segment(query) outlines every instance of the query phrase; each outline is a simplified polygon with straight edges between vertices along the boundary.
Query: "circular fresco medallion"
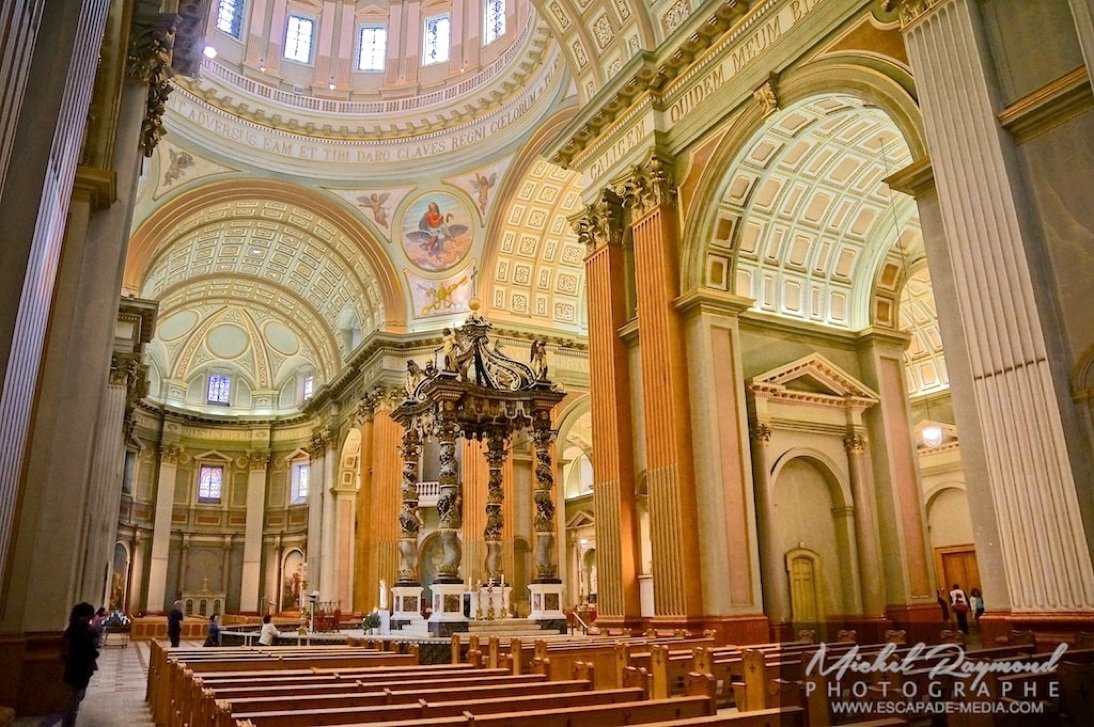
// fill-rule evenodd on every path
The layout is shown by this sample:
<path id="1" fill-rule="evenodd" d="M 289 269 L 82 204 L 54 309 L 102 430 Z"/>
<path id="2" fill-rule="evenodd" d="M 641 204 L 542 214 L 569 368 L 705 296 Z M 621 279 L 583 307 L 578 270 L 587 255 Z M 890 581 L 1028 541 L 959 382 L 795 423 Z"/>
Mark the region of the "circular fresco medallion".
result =
<path id="1" fill-rule="evenodd" d="M 412 263 L 425 270 L 436 271 L 448 270 L 461 261 L 471 248 L 473 237 L 472 215 L 468 207 L 452 195 L 442 192 L 432 192 L 419 197 L 405 211 L 401 225 L 403 250 Z"/>

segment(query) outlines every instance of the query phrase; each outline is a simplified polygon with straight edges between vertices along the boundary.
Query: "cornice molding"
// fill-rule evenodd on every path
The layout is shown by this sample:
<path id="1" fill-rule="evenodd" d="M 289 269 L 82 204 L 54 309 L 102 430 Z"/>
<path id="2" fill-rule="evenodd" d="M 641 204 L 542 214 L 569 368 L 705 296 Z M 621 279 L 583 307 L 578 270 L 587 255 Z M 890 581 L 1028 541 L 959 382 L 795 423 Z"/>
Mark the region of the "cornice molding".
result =
<path id="1" fill-rule="evenodd" d="M 117 199 L 116 176 L 115 170 L 102 169 L 81 164 L 77 169 L 74 185 L 74 193 L 82 193 L 87 195 L 93 212 L 109 208 Z"/>
<path id="2" fill-rule="evenodd" d="M 933 173 L 933 167 L 928 157 L 923 157 L 912 162 L 902 169 L 883 179 L 883 182 L 893 189 L 915 197 L 920 196 L 935 189 L 935 181 Z"/>
<path id="3" fill-rule="evenodd" d="M 998 113 L 997 117 L 1003 127 L 1011 133 L 1017 143 L 1021 144 L 1066 122 L 1078 115 L 1094 107 L 1094 92 L 1086 67 L 1080 66 L 1014 102 Z"/>

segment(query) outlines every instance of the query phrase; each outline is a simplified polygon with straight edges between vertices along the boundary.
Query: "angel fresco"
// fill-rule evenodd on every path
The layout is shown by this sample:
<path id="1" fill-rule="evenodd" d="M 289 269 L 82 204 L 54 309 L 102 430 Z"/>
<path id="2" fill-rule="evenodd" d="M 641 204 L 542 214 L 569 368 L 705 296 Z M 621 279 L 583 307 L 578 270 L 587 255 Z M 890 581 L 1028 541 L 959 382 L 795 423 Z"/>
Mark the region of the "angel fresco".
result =
<path id="1" fill-rule="evenodd" d="M 390 193 L 382 193 L 378 194 L 374 192 L 367 196 L 362 196 L 358 197 L 359 203 L 372 211 L 374 219 L 378 225 L 387 228 L 389 224 L 387 213 L 386 203 L 390 197 Z"/>
<path id="2" fill-rule="evenodd" d="M 411 261 L 420 267 L 429 270 L 444 270 L 452 267 L 463 258 L 471 246 L 472 236 L 470 213 L 467 207 L 448 194 L 437 193 L 423 197 L 409 207 L 403 219 L 404 250 Z"/>
<path id="3" fill-rule="evenodd" d="M 480 211 L 485 215 L 487 205 L 489 201 L 489 191 L 497 184 L 497 173 L 492 173 L 488 177 L 482 173 L 476 172 L 473 176 L 471 182 L 472 188 L 477 192 L 477 203 Z"/>

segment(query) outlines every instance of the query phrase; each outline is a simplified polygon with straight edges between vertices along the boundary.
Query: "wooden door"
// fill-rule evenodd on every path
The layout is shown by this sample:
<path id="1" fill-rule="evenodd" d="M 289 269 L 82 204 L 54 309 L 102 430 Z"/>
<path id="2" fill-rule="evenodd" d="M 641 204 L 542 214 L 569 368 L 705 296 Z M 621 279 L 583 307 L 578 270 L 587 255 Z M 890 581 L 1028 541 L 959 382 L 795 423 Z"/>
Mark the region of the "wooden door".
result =
<path id="1" fill-rule="evenodd" d="M 815 553 L 803 550 L 795 550 L 787 555 L 787 569 L 789 573 L 792 621 L 795 629 L 811 629 L 818 630 L 818 634 L 822 633 L 824 617 L 819 587 L 820 582 L 819 561 Z"/>
<path id="2" fill-rule="evenodd" d="M 948 594 L 954 583 L 958 584 L 969 594 L 974 588 L 981 589 L 977 560 L 974 546 L 970 545 L 952 546 L 936 549 L 936 564 L 942 581 L 939 586 L 944 594 Z"/>

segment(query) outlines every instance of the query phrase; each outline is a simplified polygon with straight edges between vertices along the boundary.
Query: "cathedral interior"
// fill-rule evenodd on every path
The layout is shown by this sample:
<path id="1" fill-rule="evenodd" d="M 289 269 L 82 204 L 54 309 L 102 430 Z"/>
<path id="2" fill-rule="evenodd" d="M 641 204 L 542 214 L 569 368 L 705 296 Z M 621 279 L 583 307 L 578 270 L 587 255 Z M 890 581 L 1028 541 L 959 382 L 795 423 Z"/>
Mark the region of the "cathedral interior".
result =
<path id="1" fill-rule="evenodd" d="M 312 600 L 356 618 L 386 604 L 393 585 L 439 592 L 486 583 L 511 587 L 510 614 L 550 621 L 575 611 L 602 627 L 714 629 L 729 644 L 779 640 L 804 627 L 938 638 L 939 596 L 955 584 L 983 591 L 985 636 L 1022 628 L 1055 635 L 1094 630 L 1094 191 L 1094 3 L 1084 0 L 25 0 L 0 2 L 0 647 L 0 704 L 32 702 L 35 683 L 58 670 L 51 649 L 73 603 L 83 600 L 134 616 L 161 615 L 179 598 L 192 616 L 298 614 Z M 413 440 L 402 410 L 423 370 L 445 372 L 454 337 L 482 316 L 495 353 L 549 380 L 553 400 L 535 426 L 490 436 Z"/>

